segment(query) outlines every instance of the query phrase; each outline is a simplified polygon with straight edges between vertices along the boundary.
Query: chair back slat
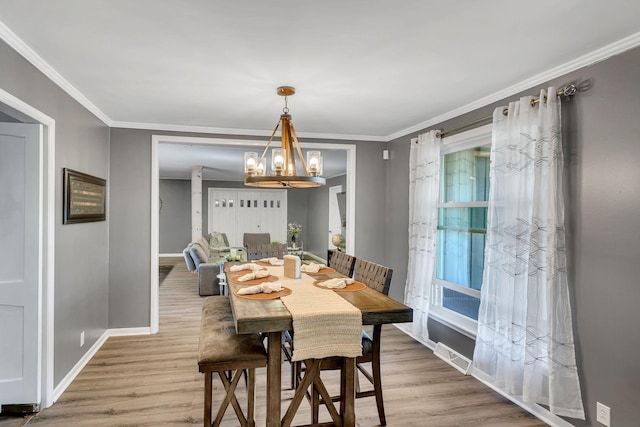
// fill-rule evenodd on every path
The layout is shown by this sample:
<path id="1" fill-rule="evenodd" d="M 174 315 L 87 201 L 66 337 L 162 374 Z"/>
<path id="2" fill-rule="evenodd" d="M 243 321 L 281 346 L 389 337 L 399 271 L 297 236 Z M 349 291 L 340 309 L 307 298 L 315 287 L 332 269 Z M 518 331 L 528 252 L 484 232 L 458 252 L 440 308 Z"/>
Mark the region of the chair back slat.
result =
<path id="1" fill-rule="evenodd" d="M 246 247 L 249 245 L 266 244 L 270 244 L 271 240 L 270 233 L 244 233 L 243 238 L 243 246 Z"/>
<path id="2" fill-rule="evenodd" d="M 257 260 L 264 258 L 276 257 L 277 258 L 282 259 L 287 252 L 287 248 L 286 244 L 250 244 L 246 246 L 247 259 L 248 261 Z"/>
<path id="3" fill-rule="evenodd" d="M 354 279 L 388 296 L 393 270 L 387 267 L 364 260 L 358 260 L 355 272 Z"/>
<path id="4" fill-rule="evenodd" d="M 352 256 L 340 251 L 335 250 L 332 255 L 331 259 L 329 261 L 329 267 L 333 268 L 339 273 L 345 276 L 349 277 L 353 276 L 354 269 L 356 261 L 356 257 Z"/>

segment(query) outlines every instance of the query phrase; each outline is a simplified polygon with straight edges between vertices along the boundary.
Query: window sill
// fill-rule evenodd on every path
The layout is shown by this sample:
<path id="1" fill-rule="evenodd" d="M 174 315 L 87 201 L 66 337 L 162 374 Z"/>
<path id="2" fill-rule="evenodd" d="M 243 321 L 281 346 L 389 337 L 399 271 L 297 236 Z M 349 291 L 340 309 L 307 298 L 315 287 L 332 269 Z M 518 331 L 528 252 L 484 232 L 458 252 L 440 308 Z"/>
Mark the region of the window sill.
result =
<path id="1" fill-rule="evenodd" d="M 475 340 L 477 333 L 477 322 L 464 316 L 438 306 L 430 306 L 429 317 L 438 322 L 464 335 L 473 340 Z"/>

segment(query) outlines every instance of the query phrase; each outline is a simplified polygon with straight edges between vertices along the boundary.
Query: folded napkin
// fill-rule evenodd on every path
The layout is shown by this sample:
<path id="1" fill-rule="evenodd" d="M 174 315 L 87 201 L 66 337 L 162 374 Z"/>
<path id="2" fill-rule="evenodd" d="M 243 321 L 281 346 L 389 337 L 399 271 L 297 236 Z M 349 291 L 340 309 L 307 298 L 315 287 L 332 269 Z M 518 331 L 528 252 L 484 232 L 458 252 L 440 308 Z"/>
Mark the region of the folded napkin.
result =
<path id="1" fill-rule="evenodd" d="M 266 258 L 260 259 L 261 262 L 268 263 L 271 265 L 276 266 L 280 266 L 284 265 L 284 261 L 283 259 L 279 259 L 276 257 L 269 257 L 271 258 Z"/>
<path id="2" fill-rule="evenodd" d="M 309 264 L 301 266 L 301 271 L 307 273 L 317 273 L 321 270 L 326 267 L 326 265 L 313 262 L 310 262 Z"/>
<path id="3" fill-rule="evenodd" d="M 250 263 L 246 263 L 244 264 L 239 264 L 231 266 L 230 269 L 231 272 L 236 272 L 244 270 L 250 270 L 254 271 L 258 270 L 262 268 L 256 264 Z"/>
<path id="4" fill-rule="evenodd" d="M 244 288 L 239 289 L 236 294 L 244 295 L 262 293 L 266 293 L 268 294 L 274 292 L 282 291 L 283 289 L 280 282 L 268 282 L 262 284 L 251 286 Z"/>
<path id="5" fill-rule="evenodd" d="M 354 279 L 350 278 L 334 278 L 326 281 L 318 282 L 317 285 L 323 287 L 333 289 L 339 289 L 344 288 L 348 285 L 354 283 Z"/>
<path id="6" fill-rule="evenodd" d="M 268 270 L 257 270 L 250 273 L 245 274 L 237 278 L 237 281 L 242 282 L 250 280 L 268 277 L 270 274 Z"/>

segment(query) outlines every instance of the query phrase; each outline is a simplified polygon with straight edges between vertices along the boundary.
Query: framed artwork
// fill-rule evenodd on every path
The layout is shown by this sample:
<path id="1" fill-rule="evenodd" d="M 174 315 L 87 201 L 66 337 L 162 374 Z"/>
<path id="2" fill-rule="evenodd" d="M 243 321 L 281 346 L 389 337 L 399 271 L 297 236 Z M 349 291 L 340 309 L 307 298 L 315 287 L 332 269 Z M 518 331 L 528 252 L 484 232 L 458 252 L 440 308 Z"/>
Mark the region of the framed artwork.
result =
<path id="1" fill-rule="evenodd" d="M 66 168 L 63 168 L 63 224 L 69 224 L 87 222 L 102 221 L 106 220 L 106 180 Z"/>

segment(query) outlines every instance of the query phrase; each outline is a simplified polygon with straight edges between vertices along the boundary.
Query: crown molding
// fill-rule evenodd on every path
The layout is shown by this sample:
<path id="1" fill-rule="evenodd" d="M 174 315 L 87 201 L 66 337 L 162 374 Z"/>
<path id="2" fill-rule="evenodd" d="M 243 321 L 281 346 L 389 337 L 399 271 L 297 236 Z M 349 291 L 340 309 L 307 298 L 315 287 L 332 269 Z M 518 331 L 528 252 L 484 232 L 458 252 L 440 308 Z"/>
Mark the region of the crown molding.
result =
<path id="1" fill-rule="evenodd" d="M 468 104 L 389 135 L 385 139 L 387 142 L 425 129 L 461 115 L 470 112 L 518 93 L 555 78 L 560 77 L 568 73 L 576 70 L 602 61 L 636 47 L 640 46 L 640 32 L 617 41 L 572 60 L 499 91 Z"/>
<path id="2" fill-rule="evenodd" d="M 116 128 L 138 129 L 171 132 L 198 133 L 206 134 L 227 135 L 270 137 L 274 130 L 256 130 L 213 127 L 189 125 L 164 124 L 112 121 L 110 126 Z M 301 138 L 314 139 L 326 139 L 339 140 L 387 142 L 386 136 L 359 135 L 343 134 L 332 134 L 305 132 L 297 132 L 297 136 Z"/>
<path id="3" fill-rule="evenodd" d="M 61 75 L 21 39 L 2 22 L 0 20 L 0 36 L 5 42 L 63 90 L 93 114 L 105 124 L 110 127 L 112 122 L 109 117 L 79 91 Z"/>

